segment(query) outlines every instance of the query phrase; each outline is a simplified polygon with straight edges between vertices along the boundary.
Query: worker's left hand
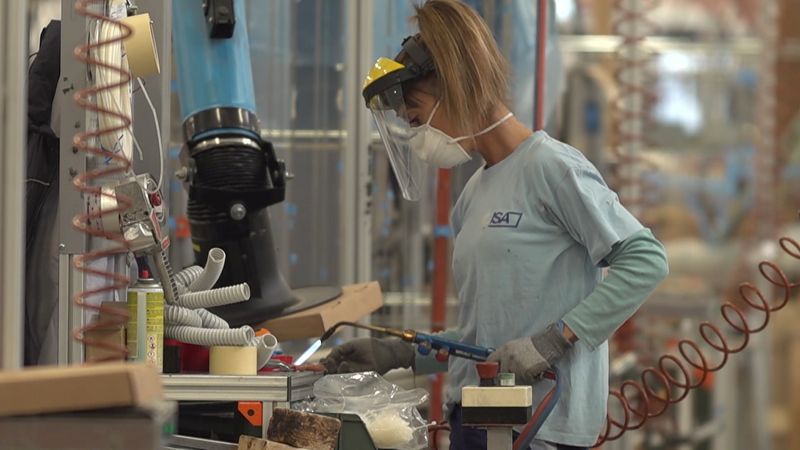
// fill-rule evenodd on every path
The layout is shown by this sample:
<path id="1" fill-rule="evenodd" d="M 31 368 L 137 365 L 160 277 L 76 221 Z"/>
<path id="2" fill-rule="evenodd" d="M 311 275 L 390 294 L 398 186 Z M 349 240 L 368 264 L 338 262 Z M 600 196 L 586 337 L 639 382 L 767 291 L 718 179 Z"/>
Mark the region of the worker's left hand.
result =
<path id="1" fill-rule="evenodd" d="M 540 375 L 562 357 L 572 345 L 564 336 L 556 325 L 550 325 L 544 332 L 536 336 L 517 339 L 500 346 L 496 351 L 489 356 L 488 361 L 498 362 L 500 366 L 500 372 L 509 372 L 515 374 L 517 384 L 533 384 Z"/>

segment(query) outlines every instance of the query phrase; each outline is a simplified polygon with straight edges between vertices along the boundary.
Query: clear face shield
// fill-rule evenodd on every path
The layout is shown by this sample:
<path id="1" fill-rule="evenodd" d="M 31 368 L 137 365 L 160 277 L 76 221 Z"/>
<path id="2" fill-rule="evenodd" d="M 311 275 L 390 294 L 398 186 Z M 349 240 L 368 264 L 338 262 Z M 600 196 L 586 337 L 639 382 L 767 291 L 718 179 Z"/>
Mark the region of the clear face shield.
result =
<path id="1" fill-rule="evenodd" d="M 368 102 L 368 106 L 373 116 L 379 133 L 386 148 L 389 159 L 403 196 L 406 200 L 415 201 L 419 200 L 421 188 L 420 183 L 424 180 L 427 167 L 423 161 L 418 158 L 412 148 L 412 139 L 418 133 L 410 124 L 406 111 L 402 85 L 397 84 L 372 97 Z"/>
<path id="2" fill-rule="evenodd" d="M 420 146 L 418 131 L 411 126 L 406 108 L 404 86 L 408 86 L 434 72 L 434 64 L 418 34 L 404 39 L 402 51 L 393 59 L 380 57 L 367 74 L 364 82 L 363 95 L 367 106 L 372 113 L 380 135 L 385 146 L 390 162 L 404 198 L 413 201 L 418 200 L 421 192 L 420 184 L 424 179 L 428 167 L 412 150 L 412 140 L 417 136 L 415 144 Z"/>

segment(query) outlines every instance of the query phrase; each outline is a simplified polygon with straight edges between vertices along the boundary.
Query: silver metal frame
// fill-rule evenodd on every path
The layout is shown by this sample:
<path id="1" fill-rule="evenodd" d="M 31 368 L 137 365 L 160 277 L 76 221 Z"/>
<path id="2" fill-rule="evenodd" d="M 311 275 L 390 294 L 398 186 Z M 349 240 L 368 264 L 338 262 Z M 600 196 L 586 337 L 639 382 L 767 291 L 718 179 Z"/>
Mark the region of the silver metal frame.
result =
<path id="1" fill-rule="evenodd" d="M 0 85 L 6 89 L 0 89 L 0 142 L 4 151 L 0 152 L 0 237 L 0 369 L 15 369 L 22 365 L 23 349 L 23 317 L 24 266 L 23 261 L 25 237 L 24 227 L 25 207 L 24 199 L 26 140 L 26 102 L 27 98 L 26 77 L 28 41 L 27 30 L 27 0 L 0 3 L 0 47 L 2 54 L 0 61 Z"/>
<path id="2" fill-rule="evenodd" d="M 84 317 L 81 310 L 74 306 L 73 299 L 74 294 L 83 291 L 84 279 L 82 272 L 74 270 L 72 263 L 74 255 L 59 254 L 59 284 L 58 289 L 59 293 L 58 316 L 58 349 L 57 362 L 61 365 L 84 361 L 84 349 L 82 344 L 72 338 L 72 331 L 84 325 Z"/>
<path id="3" fill-rule="evenodd" d="M 74 49 L 85 42 L 87 37 L 88 21 L 75 11 L 73 0 L 61 0 L 61 75 L 56 95 L 61 97 L 57 102 L 60 106 L 60 140 L 58 220 L 59 244 L 58 354 L 56 359 L 60 365 L 83 361 L 83 347 L 72 339 L 71 330 L 84 322 L 82 316 L 72 302 L 73 295 L 83 289 L 83 274 L 75 271 L 72 265 L 74 255 L 85 253 L 88 248 L 88 238 L 72 226 L 72 217 L 85 208 L 85 203 L 80 193 L 72 184 L 72 180 L 75 175 L 86 170 L 87 162 L 85 154 L 78 152 L 72 142 L 72 136 L 77 132 L 83 130 L 87 121 L 85 112 L 77 106 L 73 99 L 75 92 L 86 87 L 87 79 L 85 65 L 74 58 Z"/>
<path id="4" fill-rule="evenodd" d="M 71 331 L 83 325 L 84 318 L 81 310 L 74 306 L 72 298 L 84 288 L 84 275 L 73 268 L 72 263 L 75 256 L 86 252 L 90 245 L 87 237 L 72 226 L 72 217 L 87 207 L 80 192 L 72 185 L 73 176 L 88 169 L 86 154 L 77 151 L 72 144 L 72 136 L 85 128 L 88 115 L 72 100 L 75 92 L 86 87 L 87 73 L 86 65 L 74 58 L 74 48 L 86 42 L 88 21 L 74 11 L 74 0 L 62 0 L 61 49 L 61 77 L 57 93 L 61 110 L 60 123 L 61 133 L 59 179 L 59 211 L 58 215 L 59 253 L 58 364 L 82 362 L 84 354 L 82 345 L 72 339 Z M 157 178 L 159 171 L 159 161 L 156 157 L 159 138 L 162 142 L 166 160 L 169 147 L 171 97 L 170 92 L 171 68 L 171 22 L 172 2 L 159 0 L 137 0 L 139 12 L 149 12 L 154 22 L 154 34 L 160 62 L 161 73 L 147 77 L 143 80 L 156 110 L 162 135 L 157 136 L 151 110 L 138 92 L 134 97 L 134 131 L 146 155 L 145 161 L 134 160 L 134 168 L 137 173 L 148 172 Z M 162 191 L 164 198 L 169 198 L 169 179 L 171 175 L 166 161 Z"/>
<path id="5" fill-rule="evenodd" d="M 249 376 L 182 375 L 166 375 L 162 376 L 166 399 L 177 401 L 260 401 L 262 405 L 262 437 L 266 438 L 269 422 L 276 408 L 289 408 L 290 403 L 306 399 L 311 396 L 314 382 L 320 378 L 319 374 L 307 372 L 293 372 L 289 373 L 277 373 L 273 375 Z"/>
<path id="6" fill-rule="evenodd" d="M 73 176 L 86 170 L 86 156 L 73 147 L 72 137 L 75 133 L 84 129 L 86 122 L 84 111 L 78 107 L 73 98 L 75 92 L 86 87 L 87 72 L 84 64 L 74 58 L 74 48 L 85 43 L 87 38 L 87 20 L 73 9 L 75 2 L 68 0 L 62 0 L 61 15 L 61 75 L 56 95 L 61 97 L 58 102 L 61 110 L 60 119 L 61 138 L 60 143 L 59 180 L 59 211 L 58 218 L 59 240 L 59 249 L 62 254 L 81 254 L 87 251 L 87 237 L 72 226 L 72 217 L 84 209 L 85 205 L 80 193 L 72 184 Z M 60 271 L 69 270 L 59 266 Z"/>
<path id="7" fill-rule="evenodd" d="M 279 402 L 289 402 L 301 400 L 309 397 L 314 383 L 321 376 L 310 372 L 292 372 L 292 373 L 258 376 L 225 376 L 203 375 L 163 375 L 162 380 L 165 390 L 166 399 L 178 401 L 236 401 L 241 400 Z"/>
<path id="8" fill-rule="evenodd" d="M 348 0 L 345 5 L 346 40 L 344 85 L 345 109 L 344 172 L 342 180 L 353 180 L 343 184 L 343 223 L 342 282 L 349 283 L 369 280 L 371 276 L 371 205 L 370 186 L 371 180 L 369 160 L 370 120 L 368 113 L 361 100 L 362 79 L 369 69 L 372 57 L 373 1 Z"/>

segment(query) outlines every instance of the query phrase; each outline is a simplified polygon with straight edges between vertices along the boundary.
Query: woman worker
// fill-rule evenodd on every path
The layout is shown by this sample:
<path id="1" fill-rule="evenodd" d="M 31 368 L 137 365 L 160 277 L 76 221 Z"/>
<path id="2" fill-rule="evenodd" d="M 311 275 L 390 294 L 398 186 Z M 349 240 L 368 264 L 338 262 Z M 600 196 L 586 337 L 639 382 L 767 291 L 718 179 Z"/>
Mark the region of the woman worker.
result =
<path id="1" fill-rule="evenodd" d="M 548 367 L 556 366 L 564 383 L 560 400 L 538 434 L 534 448 L 580 449 L 594 444 L 604 424 L 608 387 L 608 338 L 632 315 L 669 271 L 663 246 L 624 208 L 593 165 L 579 151 L 517 121 L 507 106 L 508 66 L 486 24 L 473 9 L 455 0 L 430 0 L 415 9 L 419 34 L 406 39 L 396 59 L 380 58 L 365 80 L 364 96 L 375 120 L 405 198 L 418 196 L 419 160 L 438 168 L 451 168 L 479 155 L 486 163 L 470 178 L 454 207 L 451 220 L 454 233 L 453 273 L 460 304 L 457 330 L 447 331 L 447 337 L 480 346 L 497 348 L 489 359 L 500 363 L 500 372 L 514 372 L 518 384 L 533 384 Z M 382 374 L 394 368 L 412 367 L 418 374 L 447 370 L 446 402 L 451 428 L 451 450 L 486 449 L 486 432 L 461 426 L 460 394 L 462 386 L 479 384 L 473 361 L 451 357 L 445 368 L 432 357 L 420 357 L 410 344 L 394 339 L 356 339 L 333 349 L 323 362 L 329 374 L 374 370 Z M 602 267 L 610 267 L 609 275 L 602 280 Z"/>

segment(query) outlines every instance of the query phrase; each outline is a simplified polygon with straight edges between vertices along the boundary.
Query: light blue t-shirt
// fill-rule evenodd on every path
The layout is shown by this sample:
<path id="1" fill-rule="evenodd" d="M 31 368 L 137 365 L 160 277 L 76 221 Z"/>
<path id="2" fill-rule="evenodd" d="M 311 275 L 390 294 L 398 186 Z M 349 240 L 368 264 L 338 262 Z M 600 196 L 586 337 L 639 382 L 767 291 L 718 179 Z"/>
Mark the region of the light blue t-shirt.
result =
<path id="1" fill-rule="evenodd" d="M 609 189 L 596 169 L 579 151 L 553 139 L 543 132 L 537 132 L 498 164 L 478 170 L 467 183 L 453 210 L 452 223 L 454 234 L 453 272 L 460 305 L 458 332 L 463 342 L 495 348 L 513 339 L 540 334 L 549 325 L 562 319 L 591 293 L 602 277 L 601 266 L 614 245 L 642 229 L 642 225 L 620 205 L 617 195 Z M 580 339 L 557 364 L 564 383 L 560 400 L 536 439 L 578 446 L 592 446 L 601 431 L 605 415 L 608 387 L 608 350 L 605 338 L 590 346 L 591 339 Z M 449 362 L 447 396 L 448 405 L 460 402 L 462 386 L 479 384 L 473 361 L 452 357 Z M 546 380 L 533 387 L 536 405 L 552 385 Z"/>

